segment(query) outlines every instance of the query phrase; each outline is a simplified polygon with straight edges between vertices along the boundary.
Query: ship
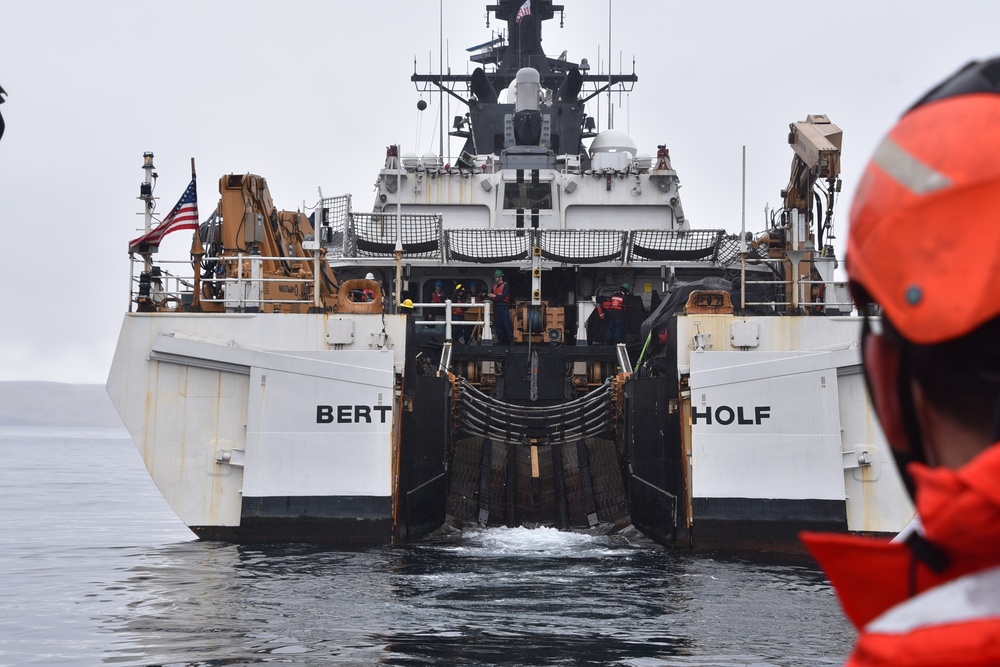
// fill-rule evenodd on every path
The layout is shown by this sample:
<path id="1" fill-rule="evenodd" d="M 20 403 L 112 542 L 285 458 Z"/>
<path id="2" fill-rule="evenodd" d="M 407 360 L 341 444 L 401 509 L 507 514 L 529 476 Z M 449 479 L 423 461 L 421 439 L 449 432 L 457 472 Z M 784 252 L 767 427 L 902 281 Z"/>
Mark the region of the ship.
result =
<path id="1" fill-rule="evenodd" d="M 860 325 L 844 284 L 837 281 L 833 231 L 843 131 L 821 113 L 790 124 L 791 176 L 760 231 L 695 228 L 687 219 L 667 142 L 642 151 L 625 131 L 599 125 L 594 109 L 606 95 L 632 94 L 636 72 L 592 73 L 587 62 L 545 55 L 542 28 L 565 10 L 550 0 L 499 0 L 486 10 L 501 29 L 471 51 L 471 74 L 414 72 L 410 80 L 418 93 L 447 95 L 458 108 L 441 155 L 387 145 L 370 209 L 356 211 L 350 195 L 322 197 L 313 211 L 277 209 L 264 176 L 228 173 L 219 179 L 220 203 L 206 220 L 193 223 L 191 256 L 173 261 L 158 254 L 158 227 L 151 226 L 153 153 L 143 155 L 146 234 L 130 246 L 131 305 L 124 318 L 106 388 L 158 489 L 179 518 L 201 539 L 240 542 L 304 542 L 346 547 L 411 543 L 441 531 L 524 525 L 601 533 L 636 531 L 668 547 L 800 552 L 797 533 L 804 529 L 893 535 L 910 521 L 914 513 L 867 399 L 859 349 Z"/>

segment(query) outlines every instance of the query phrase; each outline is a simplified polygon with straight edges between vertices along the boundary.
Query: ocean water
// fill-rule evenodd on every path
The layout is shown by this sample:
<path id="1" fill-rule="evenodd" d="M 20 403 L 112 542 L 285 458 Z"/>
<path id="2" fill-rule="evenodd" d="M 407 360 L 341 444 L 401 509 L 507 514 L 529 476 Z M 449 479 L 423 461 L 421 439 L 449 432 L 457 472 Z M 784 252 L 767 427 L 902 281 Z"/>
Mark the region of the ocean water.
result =
<path id="1" fill-rule="evenodd" d="M 419 545 L 351 551 L 331 551 L 303 545 L 251 547 L 196 541 L 161 499 L 124 430 L 4 428 L 0 438 L 0 666 L 44 665 L 195 666 L 236 665 L 513 665 L 756 666 L 841 664 L 855 638 L 823 576 L 809 564 L 665 550 L 639 537 L 595 537 L 549 530 L 503 529 L 440 536 Z"/>

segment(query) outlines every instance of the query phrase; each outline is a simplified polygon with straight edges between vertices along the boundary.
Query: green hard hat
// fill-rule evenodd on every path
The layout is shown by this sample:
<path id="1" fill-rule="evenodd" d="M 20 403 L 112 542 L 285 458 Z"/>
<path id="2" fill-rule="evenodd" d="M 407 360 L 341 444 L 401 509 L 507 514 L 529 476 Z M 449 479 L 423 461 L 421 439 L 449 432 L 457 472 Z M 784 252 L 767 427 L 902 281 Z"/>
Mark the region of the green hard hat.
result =
<path id="1" fill-rule="evenodd" d="M 622 290 L 629 291 L 630 289 L 630 284 L 627 282 L 623 283 L 622 282 L 621 288 Z"/>
<path id="2" fill-rule="evenodd" d="M 494 272 L 494 277 L 500 277 L 504 276 L 504 274 L 502 270 L 498 269 Z"/>

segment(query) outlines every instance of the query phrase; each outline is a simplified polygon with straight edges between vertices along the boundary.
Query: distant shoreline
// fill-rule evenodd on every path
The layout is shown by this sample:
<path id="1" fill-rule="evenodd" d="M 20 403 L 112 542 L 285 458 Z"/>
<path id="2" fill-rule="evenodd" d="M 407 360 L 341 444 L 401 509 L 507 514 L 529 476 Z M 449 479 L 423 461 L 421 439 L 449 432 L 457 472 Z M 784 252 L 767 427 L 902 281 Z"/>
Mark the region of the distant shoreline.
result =
<path id="1" fill-rule="evenodd" d="M 21 426 L 102 427 L 121 428 L 122 423 L 102 384 L 74 384 L 51 382 L 24 381 L 20 382 L 0 382 L 0 426 Z"/>

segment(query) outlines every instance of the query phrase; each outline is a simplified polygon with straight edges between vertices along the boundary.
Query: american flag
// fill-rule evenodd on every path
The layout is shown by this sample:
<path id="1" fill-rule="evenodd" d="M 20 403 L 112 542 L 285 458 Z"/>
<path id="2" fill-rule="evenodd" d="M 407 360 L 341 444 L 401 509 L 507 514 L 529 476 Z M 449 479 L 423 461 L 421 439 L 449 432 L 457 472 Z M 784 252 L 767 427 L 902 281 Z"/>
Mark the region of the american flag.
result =
<path id="1" fill-rule="evenodd" d="M 157 247 L 163 237 L 175 231 L 187 229 L 198 229 L 199 225 L 198 216 L 196 179 L 192 178 L 190 183 L 175 206 L 159 225 L 146 234 L 129 242 L 129 251 L 134 252 L 140 244 L 146 244 Z"/>
<path id="2" fill-rule="evenodd" d="M 525 1 L 518 11 L 516 15 L 516 22 L 519 26 L 523 17 L 531 14 L 531 0 L 525 0 Z"/>

